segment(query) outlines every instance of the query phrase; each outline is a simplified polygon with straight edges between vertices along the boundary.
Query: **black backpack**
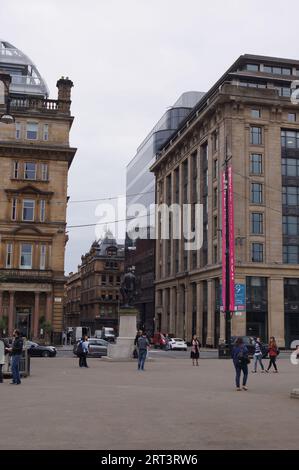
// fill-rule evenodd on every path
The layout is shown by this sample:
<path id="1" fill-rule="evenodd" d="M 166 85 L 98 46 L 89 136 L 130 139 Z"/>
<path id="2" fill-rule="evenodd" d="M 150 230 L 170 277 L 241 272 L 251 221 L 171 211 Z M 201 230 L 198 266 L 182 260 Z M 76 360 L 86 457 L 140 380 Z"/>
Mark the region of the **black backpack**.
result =
<path id="1" fill-rule="evenodd" d="M 82 341 L 80 341 L 77 347 L 77 352 L 76 350 L 77 355 L 82 355 L 83 353 L 83 345 Z"/>
<path id="2" fill-rule="evenodd" d="M 238 365 L 243 366 L 241 365 L 249 364 L 250 362 L 250 358 L 249 360 L 248 355 L 244 350 L 244 348 L 241 348 L 240 352 L 238 354 L 237 359 Z"/>

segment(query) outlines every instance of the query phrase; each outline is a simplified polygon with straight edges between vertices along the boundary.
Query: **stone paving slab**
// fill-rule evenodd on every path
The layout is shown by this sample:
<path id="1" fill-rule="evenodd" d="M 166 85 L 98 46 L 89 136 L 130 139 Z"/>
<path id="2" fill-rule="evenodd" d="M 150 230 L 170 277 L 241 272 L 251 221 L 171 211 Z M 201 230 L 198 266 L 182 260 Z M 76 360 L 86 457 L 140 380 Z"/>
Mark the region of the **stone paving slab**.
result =
<path id="1" fill-rule="evenodd" d="M 299 401 L 290 399 L 290 393 L 299 383 L 298 366 L 291 365 L 289 360 L 278 360 L 279 374 L 250 374 L 248 392 L 235 392 L 234 387 L 234 371 L 231 361 L 211 360 L 201 360 L 198 368 L 185 359 L 158 358 L 147 364 L 144 372 L 136 370 L 136 363 L 110 363 L 97 359 L 89 359 L 90 369 L 79 369 L 76 359 L 64 357 L 50 358 L 32 358 L 32 376 L 25 379 L 20 386 L 9 385 L 8 381 L 0 385 L 2 404 L 0 434 L 0 449 L 157 449 L 299 449 L 298 431 Z"/>

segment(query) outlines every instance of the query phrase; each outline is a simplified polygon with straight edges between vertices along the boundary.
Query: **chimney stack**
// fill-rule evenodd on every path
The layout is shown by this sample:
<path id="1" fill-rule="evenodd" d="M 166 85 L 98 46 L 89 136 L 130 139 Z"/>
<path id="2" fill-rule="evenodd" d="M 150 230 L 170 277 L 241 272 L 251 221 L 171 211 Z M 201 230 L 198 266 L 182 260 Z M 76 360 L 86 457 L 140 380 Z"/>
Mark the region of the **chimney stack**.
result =
<path id="1" fill-rule="evenodd" d="M 56 87 L 57 85 L 58 91 L 58 101 L 63 102 L 61 107 L 59 108 L 63 111 L 68 111 L 70 110 L 71 100 L 71 88 L 73 87 L 73 83 L 67 76 L 66 78 L 62 77 L 57 81 Z"/>

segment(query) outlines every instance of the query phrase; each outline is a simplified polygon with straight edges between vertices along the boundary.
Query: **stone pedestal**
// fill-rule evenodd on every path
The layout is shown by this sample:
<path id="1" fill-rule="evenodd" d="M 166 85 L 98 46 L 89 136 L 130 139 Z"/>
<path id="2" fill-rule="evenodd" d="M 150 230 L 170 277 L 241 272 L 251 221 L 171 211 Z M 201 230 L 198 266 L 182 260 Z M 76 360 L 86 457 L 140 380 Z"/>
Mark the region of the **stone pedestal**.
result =
<path id="1" fill-rule="evenodd" d="M 134 340 L 136 335 L 137 325 L 137 320 L 138 310 L 134 308 L 120 308 L 119 313 L 119 335 L 116 342 L 108 345 L 108 352 L 107 359 L 119 361 L 133 360 Z"/>

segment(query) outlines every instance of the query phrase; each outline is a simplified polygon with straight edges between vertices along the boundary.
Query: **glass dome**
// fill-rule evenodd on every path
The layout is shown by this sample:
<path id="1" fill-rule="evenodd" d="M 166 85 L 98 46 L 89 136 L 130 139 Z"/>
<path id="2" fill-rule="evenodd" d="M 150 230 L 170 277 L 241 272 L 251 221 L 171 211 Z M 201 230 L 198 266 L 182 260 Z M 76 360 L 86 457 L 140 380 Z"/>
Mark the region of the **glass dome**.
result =
<path id="1" fill-rule="evenodd" d="M 12 79 L 10 87 L 10 93 L 16 94 L 29 95 L 48 97 L 49 95 L 49 90 L 46 83 L 41 76 L 38 70 L 32 61 L 21 51 L 6 41 L 0 40 L 0 69 L 10 74 Z"/>

